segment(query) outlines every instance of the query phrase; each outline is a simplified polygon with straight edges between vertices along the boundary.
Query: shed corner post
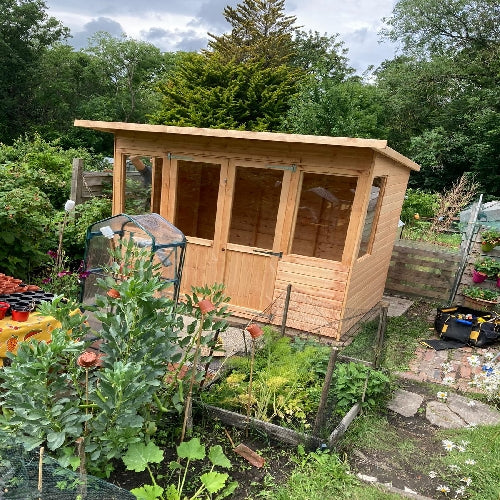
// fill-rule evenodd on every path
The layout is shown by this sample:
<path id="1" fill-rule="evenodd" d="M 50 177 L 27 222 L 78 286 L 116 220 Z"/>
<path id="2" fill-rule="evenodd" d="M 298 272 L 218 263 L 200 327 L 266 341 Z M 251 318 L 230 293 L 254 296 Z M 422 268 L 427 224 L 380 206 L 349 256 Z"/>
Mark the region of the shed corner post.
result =
<path id="1" fill-rule="evenodd" d="M 112 210 L 112 215 L 116 215 L 124 212 L 125 208 L 125 195 L 126 173 L 126 155 L 115 150 L 113 174 L 113 187 Z"/>

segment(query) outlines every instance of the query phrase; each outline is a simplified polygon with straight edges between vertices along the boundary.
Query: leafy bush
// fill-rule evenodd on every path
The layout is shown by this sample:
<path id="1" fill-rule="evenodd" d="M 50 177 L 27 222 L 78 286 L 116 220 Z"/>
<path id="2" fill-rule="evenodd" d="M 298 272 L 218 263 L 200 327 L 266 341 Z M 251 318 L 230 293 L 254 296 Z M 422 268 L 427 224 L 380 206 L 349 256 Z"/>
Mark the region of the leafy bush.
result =
<path id="1" fill-rule="evenodd" d="M 350 362 L 337 365 L 334 373 L 335 381 L 333 385 L 333 391 L 336 401 L 335 412 L 344 415 L 353 405 L 361 400 L 364 393 L 363 407 L 374 408 L 383 404 L 389 393 L 390 387 L 390 381 L 389 377 L 379 371 L 374 370 L 360 363 L 356 363 Z"/>
<path id="2" fill-rule="evenodd" d="M 105 293 L 96 297 L 95 316 L 102 324 L 99 330 L 92 333 L 102 341 L 100 358 L 84 353 L 90 342 L 86 340 L 88 334 L 87 317 L 78 311 L 78 304 L 71 301 L 65 303 L 59 298 L 42 306 L 41 314 L 54 316 L 62 325 L 52 331 L 52 341 L 48 343 L 31 340 L 19 344 L 17 356 L 10 353 L 11 366 L 7 366 L 0 372 L 2 416 L 2 425 L 16 436 L 29 449 L 43 445 L 53 452 L 64 465 L 77 465 L 80 458 L 75 456 L 74 441 L 81 439 L 91 469 L 96 475 L 109 474 L 113 467 L 112 460 L 121 457 L 129 445 L 148 440 L 156 428 L 155 418 L 161 418 L 163 411 L 179 412 L 178 403 L 182 409 L 182 388 L 177 377 L 166 374 L 169 364 L 188 363 L 192 358 L 193 334 L 181 334 L 183 318 L 174 314 L 176 303 L 161 295 L 170 284 L 161 278 L 159 267 L 151 262 L 150 253 L 128 242 L 123 246 L 117 245 L 114 255 L 116 259 L 110 272 L 115 273 L 98 282 Z M 159 406 L 154 405 L 165 386 L 171 387 Z M 216 310 L 203 318 L 209 330 Z M 97 362 L 101 365 L 99 369 L 94 369 Z"/>
<path id="3" fill-rule="evenodd" d="M 429 193 L 419 189 L 408 188 L 406 192 L 401 214 L 400 219 L 406 224 L 410 225 L 416 223 L 415 214 L 418 214 L 420 218 L 430 218 L 434 217 L 439 207 L 439 202 L 440 198 L 439 194 L 433 193 Z"/>

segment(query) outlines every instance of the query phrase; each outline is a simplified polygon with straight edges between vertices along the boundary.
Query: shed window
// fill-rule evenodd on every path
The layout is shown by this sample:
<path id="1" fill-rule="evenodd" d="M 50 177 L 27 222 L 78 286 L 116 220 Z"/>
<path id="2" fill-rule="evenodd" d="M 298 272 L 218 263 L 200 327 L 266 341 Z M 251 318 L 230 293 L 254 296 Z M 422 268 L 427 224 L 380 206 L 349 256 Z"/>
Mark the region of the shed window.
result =
<path id="1" fill-rule="evenodd" d="M 176 207 L 174 221 L 174 225 L 182 231 L 185 235 L 212 240 L 214 236 L 221 165 L 217 164 L 179 160 L 177 172 Z"/>
<path id="2" fill-rule="evenodd" d="M 371 189 L 370 199 L 368 205 L 363 230 L 361 241 L 358 253 L 358 258 L 371 252 L 380 209 L 385 181 L 385 177 L 376 177 L 373 181 Z"/>
<path id="3" fill-rule="evenodd" d="M 272 249 L 273 245 L 283 179 L 283 171 L 268 169 L 243 167 L 237 166 L 229 235 L 229 242 L 246 246 Z"/>
<path id="4" fill-rule="evenodd" d="M 343 253 L 357 182 L 357 178 L 344 176 L 308 173 L 304 173 L 291 250 L 292 253 L 312 257 L 340 261 Z"/>

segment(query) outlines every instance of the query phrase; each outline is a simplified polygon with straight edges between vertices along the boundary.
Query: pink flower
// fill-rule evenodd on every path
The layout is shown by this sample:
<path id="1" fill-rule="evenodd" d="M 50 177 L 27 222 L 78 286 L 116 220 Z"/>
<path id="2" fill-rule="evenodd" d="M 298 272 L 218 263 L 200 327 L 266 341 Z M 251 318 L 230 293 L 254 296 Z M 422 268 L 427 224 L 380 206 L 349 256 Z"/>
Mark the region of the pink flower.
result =
<path id="1" fill-rule="evenodd" d="M 79 278 L 84 279 L 86 278 L 91 274 L 90 271 L 84 271 L 79 274 Z"/>
<path id="2" fill-rule="evenodd" d="M 56 259 L 58 254 L 57 255 L 57 251 L 51 250 L 50 249 L 47 253 L 51 258 L 55 260 Z"/>
<path id="3" fill-rule="evenodd" d="M 42 281 L 43 284 L 47 284 L 51 282 L 52 281 L 51 278 L 44 278 Z"/>
<path id="4" fill-rule="evenodd" d="M 57 275 L 58 277 L 62 277 L 67 275 L 71 275 L 72 273 L 70 271 L 64 270 L 66 271 L 60 271 Z"/>

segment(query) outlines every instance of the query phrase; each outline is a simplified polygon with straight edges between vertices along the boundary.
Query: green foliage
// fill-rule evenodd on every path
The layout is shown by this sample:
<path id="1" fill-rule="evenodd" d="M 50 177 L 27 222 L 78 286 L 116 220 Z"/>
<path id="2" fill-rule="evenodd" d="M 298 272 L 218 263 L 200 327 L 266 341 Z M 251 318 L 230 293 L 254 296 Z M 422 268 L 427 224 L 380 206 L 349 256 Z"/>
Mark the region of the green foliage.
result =
<path id="1" fill-rule="evenodd" d="M 68 36 L 69 32 L 54 18 L 47 15 L 45 2 L 38 0 L 2 0 L 0 14 L 0 45 L 2 49 L 0 53 L 0 101 L 2 105 L 0 109 L 0 143 L 4 142 L 8 143 L 22 134 L 26 131 L 25 125 L 37 116 L 37 110 L 33 103 L 33 96 L 38 80 L 38 63 L 43 54 L 51 44 Z"/>
<path id="2" fill-rule="evenodd" d="M 304 342 L 294 343 L 287 337 L 281 337 L 271 329 L 265 327 L 264 343 L 255 354 L 250 412 L 252 416 L 261 420 L 275 422 L 282 425 L 300 427 L 309 426 L 308 419 L 317 409 L 319 402 L 324 375 L 329 356 L 329 349 L 318 344 L 308 345 Z M 215 385 L 211 386 L 210 391 L 201 394 L 203 400 L 211 404 L 238 411 L 245 412 L 249 401 L 248 395 L 250 364 L 248 358 L 234 357 L 228 361 L 228 375 Z"/>
<path id="3" fill-rule="evenodd" d="M 83 437 L 90 470 L 98 475 L 109 474 L 112 468 L 112 460 L 120 457 L 131 444 L 147 441 L 156 427 L 154 417 L 165 411 L 177 412 L 175 404 L 181 400 L 182 388 L 177 377 L 172 374 L 166 377 L 167 365 L 177 363 L 184 364 L 192 359 L 190 348 L 194 342 L 192 334 L 182 335 L 183 321 L 173 313 L 176 305 L 171 299 L 161 296 L 169 284 L 160 277 L 158 266 L 152 264 L 148 249 L 139 249 L 129 241 L 115 247 L 115 260 L 107 277 L 98 281 L 105 294 L 96 296 L 96 306 L 92 308 L 95 318 L 101 322 L 100 329 L 91 333 L 102 340 L 99 370 L 83 368 L 78 359 L 89 343 L 81 341 L 89 332 L 85 316 L 79 312 L 76 302 L 63 302 L 60 297 L 52 303 L 43 303 L 40 313 L 54 317 L 62 324 L 52 332 L 52 343 L 31 341 L 20 343 L 17 356 L 10 354 L 11 366 L 4 368 L 0 374 L 0 380 L 3 391 L 0 396 L 4 417 L 2 423 L 30 448 L 45 444 L 64 465 L 75 462 L 71 452 L 75 438 Z M 212 322 L 211 317 L 206 318 L 206 329 L 211 330 Z M 163 397 L 161 405 L 154 407 L 160 393 Z M 27 386 L 36 387 L 35 391 L 26 391 Z M 112 288 L 115 292 L 111 296 L 106 293 Z M 213 337 L 207 334 L 205 344 Z M 196 322 L 187 330 L 194 331 Z M 185 354 L 179 347 L 187 348 Z"/>
<path id="4" fill-rule="evenodd" d="M 490 301 L 497 301 L 500 297 L 500 292 L 477 286 L 472 285 L 465 287 L 461 290 L 462 295 L 475 299 Z"/>
<path id="5" fill-rule="evenodd" d="M 416 224 L 415 214 L 418 214 L 420 218 L 433 218 L 439 207 L 439 202 L 440 196 L 436 193 L 429 193 L 417 188 L 417 189 L 408 188 L 405 195 L 405 199 L 404 199 L 400 218 L 405 224 L 412 225 Z"/>
<path id="6" fill-rule="evenodd" d="M 221 60 L 225 62 L 234 61 L 238 63 L 255 62 L 261 62 L 264 68 L 277 67 L 288 63 L 293 54 L 292 37 L 296 16 L 285 16 L 285 0 L 244 0 L 235 7 L 228 6 L 224 7 L 223 15 L 232 28 L 231 33 L 218 36 L 209 34 L 210 39 L 207 46 L 214 52 L 221 56 Z"/>
<path id="7" fill-rule="evenodd" d="M 333 388 L 333 392 L 336 402 L 335 411 L 340 414 L 345 414 L 355 403 L 360 402 L 363 396 L 365 396 L 361 406 L 372 409 L 381 406 L 385 401 L 389 394 L 390 386 L 390 380 L 388 376 L 381 372 L 372 369 L 363 364 L 350 362 L 337 365 L 334 373 L 335 381 Z"/>
<path id="8" fill-rule="evenodd" d="M 491 278 L 496 278 L 500 272 L 500 262 L 496 259 L 489 257 L 480 257 L 474 262 L 473 266 L 475 270 L 484 274 Z"/>
<path id="9" fill-rule="evenodd" d="M 171 484 L 165 489 L 159 485 L 149 465 L 163 462 L 163 453 L 156 445 L 151 442 L 146 445 L 140 443 L 131 445 L 123 457 L 123 461 L 127 469 L 137 472 L 148 470 L 153 484 L 132 489 L 131 492 L 140 500 L 180 500 L 184 498 L 191 500 L 198 498 L 212 498 L 213 494 L 218 493 L 217 498 L 222 499 L 233 493 L 237 486 L 237 482 L 231 482 L 226 485 L 229 475 L 214 470 L 215 466 L 229 469 L 233 466 L 223 452 L 220 445 L 212 446 L 209 451 L 208 458 L 211 464 L 211 469 L 198 477 L 202 485 L 189 497 L 185 496 L 186 478 L 192 461 L 204 460 L 207 456 L 205 446 L 201 444 L 199 438 L 196 437 L 187 442 L 182 442 L 177 448 L 178 461 L 171 462 L 169 466 L 171 471 L 179 476 L 176 484 Z M 180 464 L 183 459 L 187 460 L 185 466 Z"/>
<path id="10" fill-rule="evenodd" d="M 183 56 L 176 72 L 166 81 L 159 85 L 159 91 L 162 97 L 160 106 L 151 116 L 152 123 L 170 125 L 205 127 L 261 131 L 266 130 L 279 130 L 282 116 L 288 108 L 288 101 L 296 92 L 297 80 L 300 76 L 298 70 L 284 65 L 271 68 L 267 68 L 259 62 L 237 63 L 233 61 L 224 62 L 217 54 L 205 55 L 190 53 Z"/>
<path id="11" fill-rule="evenodd" d="M 338 455 L 328 451 L 322 452 L 318 451 L 306 454 L 301 446 L 299 448 L 296 460 L 297 466 L 285 484 L 276 487 L 271 491 L 262 493 L 263 498 L 275 500 L 286 500 L 291 499 L 314 500 L 320 498 L 347 498 L 347 493 L 360 483 L 349 470 L 348 464 L 340 459 Z"/>

